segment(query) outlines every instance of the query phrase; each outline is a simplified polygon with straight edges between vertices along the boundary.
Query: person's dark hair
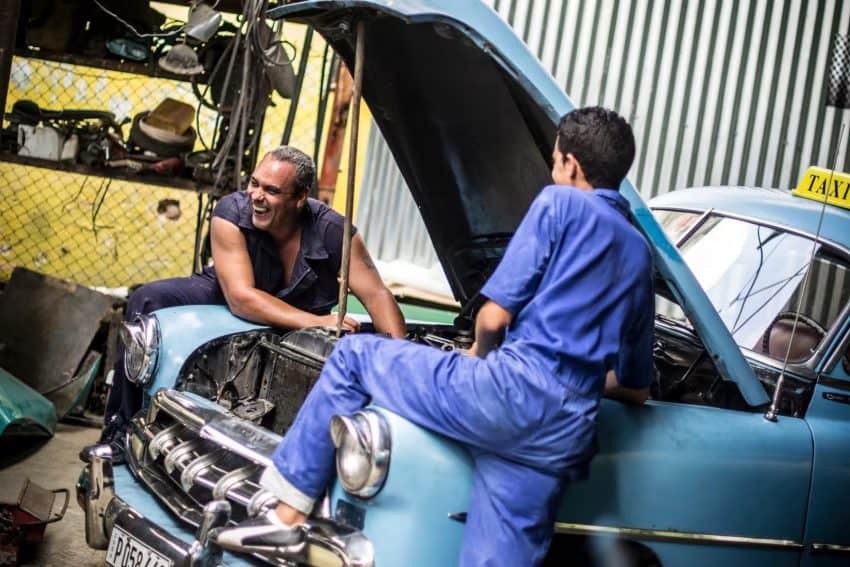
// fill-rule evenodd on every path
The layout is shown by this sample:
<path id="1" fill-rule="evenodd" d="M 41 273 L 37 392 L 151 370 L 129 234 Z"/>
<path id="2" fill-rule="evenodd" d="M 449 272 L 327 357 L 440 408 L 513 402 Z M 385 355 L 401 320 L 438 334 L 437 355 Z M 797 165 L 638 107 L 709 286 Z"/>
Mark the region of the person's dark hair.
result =
<path id="1" fill-rule="evenodd" d="M 315 182 L 316 176 L 316 168 L 312 159 L 302 151 L 290 146 L 280 146 L 275 149 L 267 153 L 266 156 L 277 161 L 282 161 L 290 163 L 295 167 L 295 177 L 293 181 L 293 188 L 299 193 L 304 193 L 309 192 Z"/>
<path id="2" fill-rule="evenodd" d="M 559 122 L 557 141 L 559 150 L 565 156 L 570 152 L 579 163 L 588 182 L 593 187 L 617 189 L 631 166 L 635 155 L 635 142 L 632 129 L 625 119 L 612 110 L 596 106 L 577 109 L 564 115 Z"/>

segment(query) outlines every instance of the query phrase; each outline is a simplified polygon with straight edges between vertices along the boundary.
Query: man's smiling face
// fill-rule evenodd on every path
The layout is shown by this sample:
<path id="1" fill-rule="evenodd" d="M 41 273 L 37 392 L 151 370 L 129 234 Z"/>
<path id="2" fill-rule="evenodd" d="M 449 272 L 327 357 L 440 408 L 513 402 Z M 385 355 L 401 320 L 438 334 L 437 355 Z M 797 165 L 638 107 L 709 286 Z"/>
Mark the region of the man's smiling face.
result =
<path id="1" fill-rule="evenodd" d="M 291 162 L 275 160 L 267 155 L 256 168 L 251 176 L 247 190 L 252 204 L 252 220 L 255 227 L 272 233 L 278 232 L 297 219 L 298 213 L 306 200 L 306 193 L 297 191 L 294 186 L 295 172 L 295 167 Z"/>

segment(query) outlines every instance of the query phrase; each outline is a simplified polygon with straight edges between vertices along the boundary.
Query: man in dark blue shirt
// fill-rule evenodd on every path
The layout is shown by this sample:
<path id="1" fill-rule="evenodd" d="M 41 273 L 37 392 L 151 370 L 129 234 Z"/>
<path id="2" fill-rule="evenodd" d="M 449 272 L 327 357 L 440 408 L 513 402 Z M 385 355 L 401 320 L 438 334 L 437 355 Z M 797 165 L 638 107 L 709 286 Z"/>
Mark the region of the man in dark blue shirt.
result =
<path id="1" fill-rule="evenodd" d="M 223 197 L 214 209 L 211 224 L 212 253 L 215 267 L 208 267 L 200 274 L 157 281 L 143 286 L 130 296 L 124 318 L 131 322 L 137 315 L 172 306 L 202 304 L 226 304 L 235 315 L 254 322 L 282 328 L 298 328 L 336 325 L 337 317 L 331 310 L 338 298 L 344 218 L 324 204 L 307 196 L 315 178 L 315 167 L 311 158 L 296 148 L 282 146 L 266 154 L 251 175 L 247 189 Z M 404 337 L 404 321 L 392 294 L 383 283 L 360 236 L 355 234 L 352 241 L 349 288 L 367 309 L 378 331 L 394 337 Z M 113 373 L 113 382 L 105 413 L 105 427 L 100 442 L 113 444 L 113 461 L 121 462 L 123 451 L 121 439 L 129 421 L 142 406 L 142 389 L 126 380 L 120 356 Z M 347 331 L 357 331 L 359 324 L 347 316 L 342 324 Z"/>
<path id="2" fill-rule="evenodd" d="M 596 415 L 603 390 L 620 399 L 643 403 L 653 376 L 652 350 L 654 303 L 650 246 L 630 223 L 627 203 L 617 190 L 633 161 L 635 149 L 631 127 L 615 113 L 598 107 L 577 110 L 562 117 L 553 151 L 553 185 L 542 189 L 512 238 L 499 265 L 481 291 L 488 299 L 476 317 L 476 340 L 468 356 L 378 337 L 354 336 L 342 340 L 328 360 L 317 383 L 276 452 L 260 483 L 282 502 L 276 509 L 219 534 L 218 541 L 224 547 L 249 552 L 253 546 L 277 547 L 282 555 L 298 531 L 289 527 L 304 520 L 334 474 L 334 450 L 327 427 L 333 415 L 347 416 L 371 402 L 463 444 L 474 458 L 475 470 L 461 556 L 461 565 L 537 565 L 544 559 L 550 541 L 555 513 L 564 482 L 584 477 L 595 450 Z"/>

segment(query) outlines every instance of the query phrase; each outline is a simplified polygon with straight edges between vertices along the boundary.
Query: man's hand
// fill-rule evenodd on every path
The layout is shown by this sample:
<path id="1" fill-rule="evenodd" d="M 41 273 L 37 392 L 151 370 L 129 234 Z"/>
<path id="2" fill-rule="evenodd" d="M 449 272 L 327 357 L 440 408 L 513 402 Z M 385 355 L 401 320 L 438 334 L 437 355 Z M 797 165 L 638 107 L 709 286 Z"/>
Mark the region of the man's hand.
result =
<path id="1" fill-rule="evenodd" d="M 649 388 L 637 389 L 626 387 L 619 384 L 616 374 L 613 370 L 609 370 L 606 375 L 606 379 L 604 392 L 604 396 L 613 399 L 632 404 L 641 405 L 649 398 Z"/>
<path id="2" fill-rule="evenodd" d="M 332 313 L 324 316 L 318 316 L 318 323 L 316 326 L 336 329 L 338 321 L 338 313 Z M 360 328 L 360 323 L 354 319 L 346 315 L 343 320 L 342 329 L 349 332 L 358 332 Z"/>

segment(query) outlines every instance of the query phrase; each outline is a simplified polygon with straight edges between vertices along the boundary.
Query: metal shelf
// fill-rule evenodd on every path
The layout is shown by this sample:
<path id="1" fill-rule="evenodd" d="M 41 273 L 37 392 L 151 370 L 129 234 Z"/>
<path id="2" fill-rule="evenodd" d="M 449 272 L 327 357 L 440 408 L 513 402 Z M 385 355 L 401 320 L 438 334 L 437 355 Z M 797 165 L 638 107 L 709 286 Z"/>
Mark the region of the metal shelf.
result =
<path id="1" fill-rule="evenodd" d="M 57 161 L 21 156 L 7 152 L 0 152 L 0 162 L 5 162 L 79 174 L 99 177 L 116 179 L 130 182 L 215 195 L 216 193 L 213 186 L 200 183 L 190 179 L 160 175 L 149 173 L 134 173 L 123 170 L 89 166 L 72 162 Z"/>
<path id="2" fill-rule="evenodd" d="M 162 69 L 156 62 L 142 63 L 119 59 L 95 57 L 77 54 L 49 51 L 41 49 L 17 48 L 14 54 L 19 57 L 38 59 L 46 61 L 56 62 L 120 72 L 124 73 L 142 75 L 157 78 L 185 82 L 191 82 L 193 77 L 175 74 Z M 200 83 L 204 83 L 206 79 L 205 75 L 198 75 L 195 80 Z"/>

